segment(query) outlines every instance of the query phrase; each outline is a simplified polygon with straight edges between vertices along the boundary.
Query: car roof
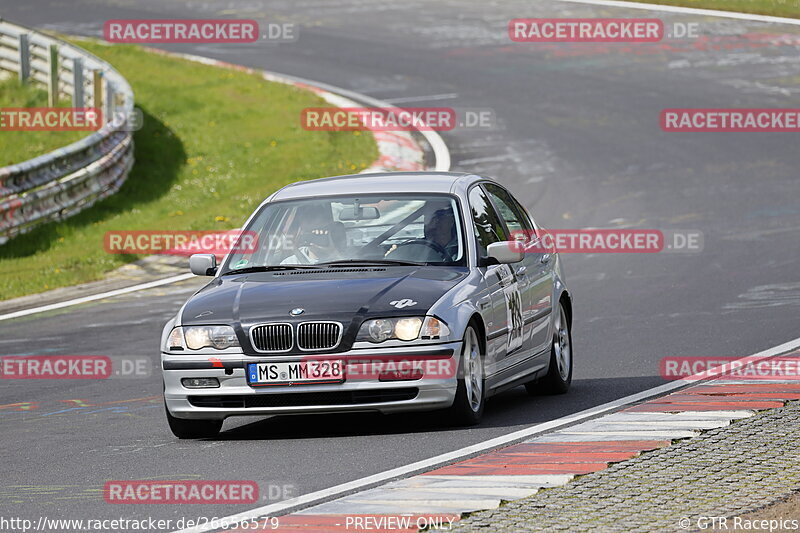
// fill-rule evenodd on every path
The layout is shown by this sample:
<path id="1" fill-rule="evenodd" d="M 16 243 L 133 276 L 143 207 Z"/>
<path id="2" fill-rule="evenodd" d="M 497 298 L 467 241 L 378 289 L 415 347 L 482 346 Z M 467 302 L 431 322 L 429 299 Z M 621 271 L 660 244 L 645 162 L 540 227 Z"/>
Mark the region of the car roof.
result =
<path id="1" fill-rule="evenodd" d="M 470 173 L 421 171 L 417 172 L 387 172 L 347 175 L 296 182 L 286 186 L 278 191 L 271 197 L 270 201 L 304 198 L 312 196 L 323 196 L 380 193 L 452 193 L 458 185 L 465 187 L 473 182 L 490 179 Z"/>

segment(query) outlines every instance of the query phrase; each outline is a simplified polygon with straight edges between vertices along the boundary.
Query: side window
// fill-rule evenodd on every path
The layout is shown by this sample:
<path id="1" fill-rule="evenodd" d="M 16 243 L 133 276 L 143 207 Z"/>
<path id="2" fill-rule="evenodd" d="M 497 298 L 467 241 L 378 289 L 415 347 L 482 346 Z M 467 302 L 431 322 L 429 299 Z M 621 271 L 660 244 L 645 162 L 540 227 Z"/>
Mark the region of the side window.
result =
<path id="1" fill-rule="evenodd" d="M 485 256 L 487 252 L 487 246 L 492 243 L 507 240 L 505 230 L 497 214 L 482 189 L 478 185 L 469 192 L 469 201 L 475 235 L 478 246 L 478 255 Z"/>
<path id="2" fill-rule="evenodd" d="M 493 184 L 484 184 L 485 187 L 510 231 L 512 239 L 521 240 L 527 242 L 535 238 L 535 233 L 529 219 L 524 210 L 519 204 L 505 189 Z"/>

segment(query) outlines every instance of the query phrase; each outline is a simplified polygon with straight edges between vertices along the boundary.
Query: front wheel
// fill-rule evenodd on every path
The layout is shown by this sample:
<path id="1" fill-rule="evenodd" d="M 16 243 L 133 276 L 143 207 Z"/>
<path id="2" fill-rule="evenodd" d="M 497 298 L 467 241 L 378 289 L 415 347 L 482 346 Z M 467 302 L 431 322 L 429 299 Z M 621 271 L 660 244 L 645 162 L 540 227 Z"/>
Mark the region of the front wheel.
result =
<path id="1" fill-rule="evenodd" d="M 542 379 L 525 385 L 527 392 L 532 395 L 549 394 L 563 394 L 569 390 L 572 378 L 572 343 L 570 326 L 563 306 L 560 302 L 555 319 L 554 330 L 548 374 Z"/>
<path id="2" fill-rule="evenodd" d="M 447 412 L 449 420 L 461 426 L 469 426 L 479 423 L 483 413 L 485 402 L 485 382 L 481 346 L 473 326 L 468 326 L 465 333 L 462 348 L 460 365 L 461 369 L 457 383 L 456 395 L 453 404 Z"/>
<path id="3" fill-rule="evenodd" d="M 189 439 L 208 438 L 216 436 L 219 432 L 223 424 L 223 420 L 208 420 L 182 419 L 172 416 L 165 404 L 165 410 L 169 426 L 174 436 L 180 439 Z"/>

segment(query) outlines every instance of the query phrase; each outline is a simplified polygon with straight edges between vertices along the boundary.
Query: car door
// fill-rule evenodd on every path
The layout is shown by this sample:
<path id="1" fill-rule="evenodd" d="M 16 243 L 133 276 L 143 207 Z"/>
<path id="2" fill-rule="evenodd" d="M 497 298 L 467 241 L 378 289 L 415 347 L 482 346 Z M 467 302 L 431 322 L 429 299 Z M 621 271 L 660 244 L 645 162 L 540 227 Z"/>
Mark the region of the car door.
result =
<path id="1" fill-rule="evenodd" d="M 536 352 L 544 354 L 543 360 L 545 365 L 549 364 L 549 360 L 552 337 L 549 328 L 553 307 L 554 283 L 555 279 L 554 268 L 555 263 L 554 250 L 546 248 L 542 240 L 542 230 L 524 208 L 520 207 L 526 218 L 532 224 L 535 237 L 528 243 L 530 251 L 529 256 L 534 266 L 533 268 L 534 276 L 532 280 L 532 296 L 534 315 L 531 319 L 534 325 L 532 333 Z"/>
<path id="2" fill-rule="evenodd" d="M 521 362 L 537 354 L 541 348 L 542 334 L 537 327 L 540 318 L 537 308 L 537 304 L 543 289 L 539 273 L 538 257 L 530 251 L 529 246 L 536 236 L 531 223 L 523 210 L 506 189 L 496 184 L 486 182 L 484 186 L 497 211 L 507 228 L 511 240 L 518 242 L 525 252 L 521 262 L 509 265 L 516 276 L 520 290 L 522 307 L 521 311 L 523 344 L 521 349 L 510 362 Z"/>
<path id="3" fill-rule="evenodd" d="M 486 325 L 487 351 L 485 362 L 485 370 L 491 388 L 491 376 L 505 370 L 509 363 L 508 357 L 522 346 L 522 300 L 516 275 L 509 265 L 499 265 L 479 266 L 488 294 L 479 304 Z M 486 258 L 488 244 L 508 240 L 507 230 L 486 193 L 480 186 L 476 185 L 470 191 L 468 196 L 478 257 Z"/>
<path id="4" fill-rule="evenodd" d="M 527 212 L 507 190 L 495 184 L 487 184 L 486 187 L 501 216 L 509 228 L 512 238 L 518 237 L 526 251 L 522 263 L 517 269 L 518 275 L 522 276 L 522 270 L 527 278 L 525 286 L 527 293 L 525 297 L 524 326 L 525 334 L 530 343 L 530 355 L 535 355 L 549 350 L 550 342 L 548 331 L 549 320 L 552 309 L 553 277 L 553 258 L 549 250 L 543 250 L 540 241 L 540 236 Z"/>

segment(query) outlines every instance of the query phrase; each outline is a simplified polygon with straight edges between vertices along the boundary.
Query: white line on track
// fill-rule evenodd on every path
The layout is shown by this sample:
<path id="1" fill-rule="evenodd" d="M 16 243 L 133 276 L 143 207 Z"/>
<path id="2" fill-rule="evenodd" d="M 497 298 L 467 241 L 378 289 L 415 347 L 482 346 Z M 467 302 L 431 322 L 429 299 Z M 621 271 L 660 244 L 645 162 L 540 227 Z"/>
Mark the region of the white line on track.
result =
<path id="1" fill-rule="evenodd" d="M 561 0 L 559 1 L 600 6 L 639 9 L 677 13 L 682 14 L 719 17 L 751 21 L 783 24 L 800 25 L 800 19 L 752 14 L 729 11 L 725 11 L 695 8 L 658 4 L 654 4 L 622 1 L 618 0 Z"/>
<path id="2" fill-rule="evenodd" d="M 459 96 L 458 93 L 446 93 L 442 94 L 423 96 L 403 97 L 399 98 L 385 99 L 385 101 L 393 104 L 414 102 L 423 101 L 430 101 L 450 99 L 456 98 Z"/>
<path id="3" fill-rule="evenodd" d="M 187 273 L 171 277 L 123 288 L 78 298 L 14 312 L 0 315 L 0 321 L 12 319 L 48 311 L 64 308 L 89 302 L 117 296 L 148 289 L 181 281 L 194 277 L 194 274 Z"/>
<path id="4" fill-rule="evenodd" d="M 390 481 L 424 471 L 496 448 L 527 439 L 532 436 L 598 416 L 604 413 L 622 408 L 655 396 L 659 396 L 699 381 L 712 378 L 729 371 L 743 364 L 751 364 L 800 347 L 800 337 L 780 345 L 730 362 L 702 373 L 656 387 L 582 411 L 453 451 L 403 466 L 290 499 L 219 519 L 231 523 L 266 516 L 274 517 L 319 503 L 327 501 Z M 179 530 L 173 533 L 201 533 L 220 529 L 207 526 Z"/>

